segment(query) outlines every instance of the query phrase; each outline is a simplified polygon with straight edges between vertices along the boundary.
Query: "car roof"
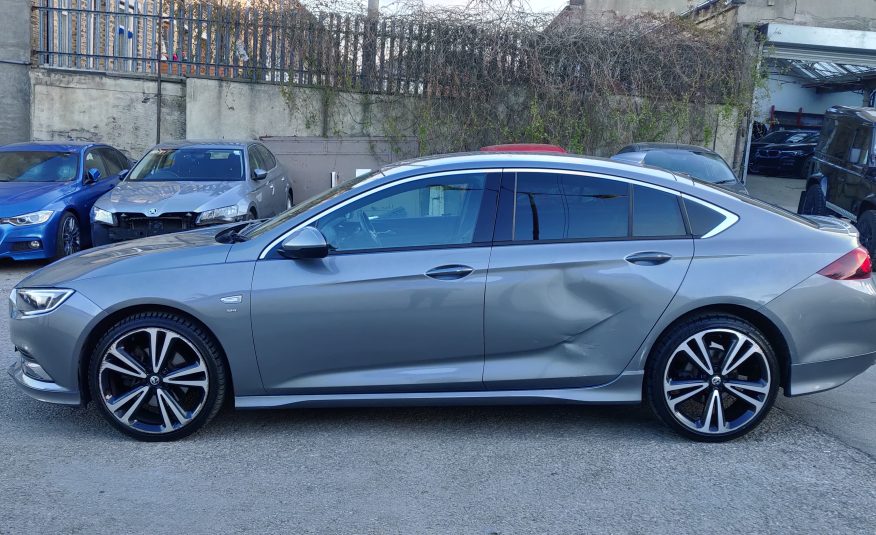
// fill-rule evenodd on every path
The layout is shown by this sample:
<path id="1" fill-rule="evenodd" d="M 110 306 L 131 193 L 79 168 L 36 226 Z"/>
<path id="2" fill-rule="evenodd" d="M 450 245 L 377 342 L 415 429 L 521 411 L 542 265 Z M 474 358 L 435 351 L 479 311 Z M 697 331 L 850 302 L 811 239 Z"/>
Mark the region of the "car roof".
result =
<path id="1" fill-rule="evenodd" d="M 826 111 L 825 115 L 853 118 L 867 122 L 876 123 L 876 108 L 868 107 L 835 106 L 834 106 L 832 106 Z"/>
<path id="2" fill-rule="evenodd" d="M 73 141 L 34 141 L 30 142 L 23 142 L 10 144 L 0 147 L 0 151 L 46 151 L 69 152 L 77 152 L 95 146 L 109 146 L 101 143 Z"/>
<path id="3" fill-rule="evenodd" d="M 381 168 L 379 173 L 375 175 L 375 180 L 380 180 L 382 175 L 390 181 L 426 173 L 462 170 L 493 169 L 522 169 L 529 168 L 567 170 L 606 174 L 639 180 L 667 187 L 676 187 L 679 183 L 690 184 L 690 180 L 685 177 L 679 177 L 665 170 L 603 158 L 569 154 L 550 153 L 490 152 L 477 152 L 475 153 L 461 153 L 426 157 L 394 163 Z"/>
<path id="4" fill-rule="evenodd" d="M 197 148 L 204 149 L 227 148 L 244 148 L 253 143 L 259 143 L 259 140 L 251 140 L 239 139 L 237 140 L 179 140 L 163 142 L 156 145 L 149 150 L 157 148 L 164 148 L 168 149 L 175 148 Z"/>
<path id="5" fill-rule="evenodd" d="M 642 143 L 633 143 L 622 148 L 618 153 L 625 152 L 642 152 L 656 150 L 675 150 L 689 152 L 701 152 L 714 153 L 714 151 L 704 147 L 687 144 L 652 142 L 644 142 Z"/>

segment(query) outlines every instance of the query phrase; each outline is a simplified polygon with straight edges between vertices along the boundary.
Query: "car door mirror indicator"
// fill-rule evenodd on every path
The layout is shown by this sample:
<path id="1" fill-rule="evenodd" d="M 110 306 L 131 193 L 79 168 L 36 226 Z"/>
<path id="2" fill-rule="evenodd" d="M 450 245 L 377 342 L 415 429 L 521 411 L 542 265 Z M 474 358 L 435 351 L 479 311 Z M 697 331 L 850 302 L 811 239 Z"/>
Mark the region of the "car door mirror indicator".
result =
<path id="1" fill-rule="evenodd" d="M 329 252 L 329 247 L 324 236 L 319 230 L 312 226 L 308 226 L 293 234 L 284 241 L 279 249 L 279 253 L 286 258 L 295 259 L 316 259 L 325 258 Z"/>

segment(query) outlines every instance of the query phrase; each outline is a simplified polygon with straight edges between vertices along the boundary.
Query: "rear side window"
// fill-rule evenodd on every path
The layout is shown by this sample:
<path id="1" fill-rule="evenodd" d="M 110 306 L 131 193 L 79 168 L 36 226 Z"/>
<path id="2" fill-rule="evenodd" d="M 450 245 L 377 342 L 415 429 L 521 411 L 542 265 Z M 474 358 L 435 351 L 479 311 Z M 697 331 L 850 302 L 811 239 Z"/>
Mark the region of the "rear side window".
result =
<path id="1" fill-rule="evenodd" d="M 864 126 L 859 126 L 856 133 L 852 146 L 849 152 L 849 156 L 848 161 L 853 164 L 866 164 L 869 157 L 870 148 L 872 144 L 872 128 Z"/>
<path id="2" fill-rule="evenodd" d="M 633 237 L 685 236 L 687 233 L 677 196 L 672 194 L 651 188 L 636 185 L 633 189 Z"/>
<path id="3" fill-rule="evenodd" d="M 516 190 L 512 239 L 516 241 L 533 241 L 546 240 L 627 238 L 629 230 L 629 201 L 630 187 L 628 183 L 606 179 L 575 175 L 544 173 L 518 173 Z"/>
<path id="4" fill-rule="evenodd" d="M 726 218 L 723 214 L 699 203 L 688 199 L 684 199 L 684 204 L 692 234 L 697 237 L 706 235 L 720 225 Z"/>

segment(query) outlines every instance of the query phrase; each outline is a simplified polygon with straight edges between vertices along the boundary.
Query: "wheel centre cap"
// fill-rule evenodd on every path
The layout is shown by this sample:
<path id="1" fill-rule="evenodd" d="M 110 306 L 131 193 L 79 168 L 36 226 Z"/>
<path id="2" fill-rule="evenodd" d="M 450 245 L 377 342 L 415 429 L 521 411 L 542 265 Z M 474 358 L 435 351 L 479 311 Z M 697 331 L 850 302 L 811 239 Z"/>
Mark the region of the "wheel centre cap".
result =
<path id="1" fill-rule="evenodd" d="M 157 375 L 153 375 L 149 377 L 149 383 L 153 386 L 157 386 L 161 381 L 160 377 Z"/>
<path id="2" fill-rule="evenodd" d="M 711 383 L 714 387 L 718 387 L 722 384 L 722 380 L 720 376 L 716 375 L 711 378 Z"/>

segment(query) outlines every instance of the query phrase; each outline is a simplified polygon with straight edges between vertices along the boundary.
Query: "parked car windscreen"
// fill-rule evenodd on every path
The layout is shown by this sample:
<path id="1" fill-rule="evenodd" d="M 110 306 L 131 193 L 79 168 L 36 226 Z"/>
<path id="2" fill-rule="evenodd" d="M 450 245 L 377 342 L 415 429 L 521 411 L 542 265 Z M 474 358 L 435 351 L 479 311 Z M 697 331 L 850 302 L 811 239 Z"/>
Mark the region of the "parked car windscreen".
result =
<path id="1" fill-rule="evenodd" d="M 797 143 L 806 137 L 812 134 L 811 132 L 789 130 L 791 131 L 779 131 L 773 132 L 755 141 L 765 143 Z"/>
<path id="2" fill-rule="evenodd" d="M 73 180 L 77 176 L 78 162 L 78 154 L 69 152 L 51 151 L 9 151 L 0 153 L 0 182 L 65 182 Z"/>
<path id="3" fill-rule="evenodd" d="M 679 150 L 656 150 L 647 152 L 642 163 L 674 172 L 683 173 L 706 182 L 717 184 L 736 182 L 736 178 L 732 171 L 723 160 L 717 155 L 705 152 L 694 152 Z"/>
<path id="4" fill-rule="evenodd" d="M 212 149 L 196 148 L 157 148 L 149 152 L 133 169 L 126 180 L 133 181 L 239 181 L 244 179 L 243 149 L 231 148 Z"/>

